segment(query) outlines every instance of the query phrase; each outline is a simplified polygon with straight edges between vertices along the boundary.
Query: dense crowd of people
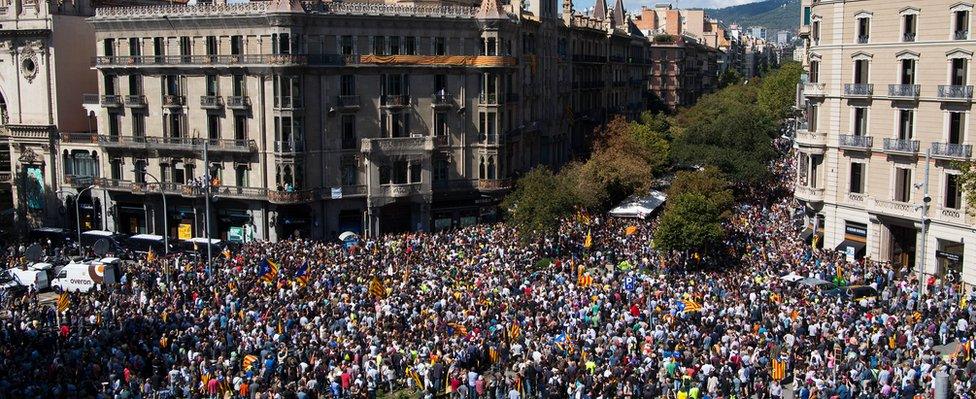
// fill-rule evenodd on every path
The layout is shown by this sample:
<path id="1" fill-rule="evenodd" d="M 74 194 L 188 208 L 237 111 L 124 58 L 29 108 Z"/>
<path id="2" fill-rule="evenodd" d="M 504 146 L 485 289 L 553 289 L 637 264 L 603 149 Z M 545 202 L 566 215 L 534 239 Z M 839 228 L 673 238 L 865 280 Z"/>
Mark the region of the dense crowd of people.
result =
<path id="1" fill-rule="evenodd" d="M 504 224 L 473 226 L 447 232 L 394 234 L 363 241 L 356 247 L 298 239 L 252 243 L 214 260 L 209 268 L 195 260 L 164 258 L 127 264 L 120 285 L 71 296 L 69 309 L 58 317 L 53 304 L 40 305 L 37 295 L 6 299 L 0 311 L 0 397 L 359 398 L 400 395 L 463 398 L 780 398 L 788 391 L 794 398 L 930 398 L 944 380 L 951 397 L 972 398 L 976 385 L 976 363 L 968 350 L 976 317 L 976 299 L 953 285 L 936 285 L 923 294 L 911 273 L 886 263 L 848 260 L 840 253 L 813 249 L 801 240 L 793 215 L 796 204 L 787 192 L 794 170 L 788 155 L 772 166 L 780 183 L 750 196 L 734 209 L 723 259 L 657 252 L 651 242 L 654 223 L 592 216 L 570 218 L 549 238 L 528 239 Z M 875 302 L 854 302 L 779 278 L 789 272 L 830 281 L 840 272 L 846 284 L 872 285 L 881 294 Z"/>

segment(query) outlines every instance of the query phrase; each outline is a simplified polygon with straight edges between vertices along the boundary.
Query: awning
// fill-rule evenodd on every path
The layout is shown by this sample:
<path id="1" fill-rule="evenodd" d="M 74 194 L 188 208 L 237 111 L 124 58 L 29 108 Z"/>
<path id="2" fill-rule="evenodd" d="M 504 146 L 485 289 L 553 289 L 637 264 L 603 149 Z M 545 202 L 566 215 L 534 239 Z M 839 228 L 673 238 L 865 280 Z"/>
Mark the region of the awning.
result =
<path id="1" fill-rule="evenodd" d="M 801 232 L 800 236 L 803 242 L 808 243 L 810 243 L 812 239 L 813 235 L 813 229 L 811 228 L 806 228 Z"/>
<path id="2" fill-rule="evenodd" d="M 666 196 L 663 192 L 652 190 L 647 196 L 632 196 L 623 201 L 609 212 L 611 216 L 617 217 L 634 218 L 638 218 L 642 219 L 651 214 L 666 201 Z"/>
<path id="3" fill-rule="evenodd" d="M 866 245 L 865 243 L 856 241 L 848 240 L 843 240 L 836 248 L 836 250 L 842 252 L 850 254 L 852 250 L 855 258 L 859 259 L 863 257 L 865 253 Z"/>

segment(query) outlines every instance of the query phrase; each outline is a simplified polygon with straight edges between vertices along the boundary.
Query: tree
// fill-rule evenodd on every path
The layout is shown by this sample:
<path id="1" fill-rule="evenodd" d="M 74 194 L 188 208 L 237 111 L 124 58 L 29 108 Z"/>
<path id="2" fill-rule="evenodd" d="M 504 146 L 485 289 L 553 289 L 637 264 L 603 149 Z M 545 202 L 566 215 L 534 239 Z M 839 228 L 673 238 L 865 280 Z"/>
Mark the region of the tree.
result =
<path id="1" fill-rule="evenodd" d="M 711 245 L 717 244 L 726 236 L 722 223 L 730 217 L 733 203 L 733 195 L 728 183 L 717 168 L 711 167 L 695 171 L 682 171 L 677 174 L 667 192 L 668 199 L 660 224 L 655 232 L 655 244 L 664 250 L 687 251 L 701 251 Z"/>
<path id="2" fill-rule="evenodd" d="M 592 156 L 581 169 L 581 178 L 596 182 L 606 195 L 603 199 L 603 205 L 621 200 L 634 193 L 646 192 L 650 187 L 655 173 L 659 172 L 668 162 L 669 144 L 661 135 L 645 125 L 627 122 L 624 118 L 618 116 L 612 120 L 598 132 Z"/>
<path id="3" fill-rule="evenodd" d="M 528 235 L 549 233 L 557 228 L 560 219 L 571 214 L 579 201 L 574 196 L 574 189 L 567 184 L 567 180 L 555 174 L 548 167 L 542 166 L 530 171 L 516 181 L 515 189 L 505 197 L 501 206 L 507 213 L 510 222 Z"/>
<path id="4" fill-rule="evenodd" d="M 957 162 L 953 165 L 963 172 L 959 176 L 959 183 L 961 191 L 966 194 L 966 203 L 967 212 L 971 214 L 976 212 L 976 185 L 976 162 L 972 161 L 968 161 L 964 162 Z"/>
<path id="5" fill-rule="evenodd" d="M 779 68 L 765 76 L 760 83 L 757 94 L 757 98 L 760 108 L 765 112 L 774 120 L 780 120 L 788 116 L 792 113 L 792 108 L 795 103 L 797 84 L 803 71 L 802 66 L 796 62 L 789 62 L 784 64 Z"/>
<path id="6" fill-rule="evenodd" d="M 742 81 L 742 76 L 735 69 L 731 68 L 727 68 L 723 73 L 719 75 L 718 82 L 718 88 L 722 89 L 728 86 L 737 85 Z"/>

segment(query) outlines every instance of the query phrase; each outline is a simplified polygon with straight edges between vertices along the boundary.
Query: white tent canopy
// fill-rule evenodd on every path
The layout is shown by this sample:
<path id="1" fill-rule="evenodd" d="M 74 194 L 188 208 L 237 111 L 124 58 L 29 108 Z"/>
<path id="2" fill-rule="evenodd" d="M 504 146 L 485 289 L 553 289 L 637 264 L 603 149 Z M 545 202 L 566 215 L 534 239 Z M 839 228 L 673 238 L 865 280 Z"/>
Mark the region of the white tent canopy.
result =
<path id="1" fill-rule="evenodd" d="M 615 217 L 636 218 L 642 219 L 654 212 L 659 207 L 665 202 L 667 196 L 663 192 L 652 190 L 648 195 L 640 196 L 635 195 L 628 198 L 610 211 L 610 215 Z"/>

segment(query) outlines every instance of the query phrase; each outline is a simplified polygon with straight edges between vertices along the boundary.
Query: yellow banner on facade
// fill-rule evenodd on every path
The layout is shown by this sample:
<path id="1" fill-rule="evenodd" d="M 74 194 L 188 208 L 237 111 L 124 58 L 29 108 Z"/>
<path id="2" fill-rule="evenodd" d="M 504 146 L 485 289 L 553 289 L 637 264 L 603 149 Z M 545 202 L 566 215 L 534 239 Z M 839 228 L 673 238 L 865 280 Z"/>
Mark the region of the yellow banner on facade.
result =
<path id="1" fill-rule="evenodd" d="M 479 67 L 509 67 L 517 65 L 517 58 L 509 56 L 472 56 L 406 55 L 361 55 L 358 63 L 365 64 L 371 64 L 422 65 L 470 66 Z"/>
<path id="2" fill-rule="evenodd" d="M 187 240 L 192 238 L 192 224 L 183 223 L 178 226 L 178 238 L 181 240 Z"/>

